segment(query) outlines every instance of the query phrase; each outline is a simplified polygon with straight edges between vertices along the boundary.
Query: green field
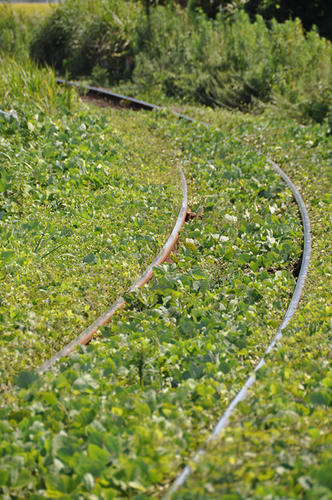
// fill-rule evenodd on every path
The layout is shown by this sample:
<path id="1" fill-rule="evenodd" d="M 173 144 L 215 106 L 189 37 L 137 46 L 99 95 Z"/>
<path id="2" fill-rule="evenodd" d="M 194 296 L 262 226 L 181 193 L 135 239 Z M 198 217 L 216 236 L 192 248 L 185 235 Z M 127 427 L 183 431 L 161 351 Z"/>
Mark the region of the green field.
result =
<path id="1" fill-rule="evenodd" d="M 111 40 L 121 40 L 117 57 L 107 40 L 117 20 L 101 1 L 82 3 L 76 18 L 83 20 L 83 4 L 90 9 L 90 20 L 79 32 L 66 15 L 77 5 L 68 1 L 48 25 L 26 24 L 0 11 L 0 110 L 17 112 L 17 119 L 0 115 L 0 313 L 1 323 L 0 492 L 3 499 L 131 499 L 162 498 L 185 465 L 190 464 L 194 472 L 173 497 L 178 499 L 265 500 L 328 500 L 332 499 L 331 408 L 332 404 L 331 351 L 331 173 L 330 58 L 331 44 L 313 32 L 305 36 L 299 24 L 293 21 L 265 30 L 261 21 L 250 25 L 243 13 L 222 25 L 188 11 L 174 22 L 174 10 L 159 7 L 151 12 L 151 41 L 141 47 L 143 24 L 134 24 L 142 13 L 137 3 L 128 14 L 122 1 L 114 9 L 122 27 Z M 149 112 L 99 108 L 83 102 L 75 91 L 55 85 L 54 70 L 38 67 L 27 56 L 33 46 L 46 55 L 46 30 L 67 28 L 67 62 L 60 61 L 70 77 L 69 60 L 74 62 L 91 40 L 97 40 L 103 25 L 105 54 L 113 54 L 104 67 L 98 63 L 85 78 L 107 84 L 119 70 L 128 38 L 135 53 L 135 68 L 130 78 L 114 80 L 114 88 L 148 98 L 148 87 L 157 102 L 207 123 L 209 127 L 177 119 L 169 110 Z M 312 228 L 312 258 L 300 305 L 280 344 L 269 355 L 246 399 L 240 405 L 220 437 L 206 448 L 206 453 L 197 465 L 191 460 L 264 353 L 281 322 L 293 292 L 302 255 L 303 230 L 297 205 L 288 187 L 268 163 L 268 157 L 277 162 L 299 188 L 308 210 Z M 125 294 L 126 305 L 88 346 L 80 348 L 41 377 L 34 369 L 84 328 L 132 283 L 163 245 L 175 221 L 181 197 L 178 167 L 182 166 L 188 182 L 191 217 L 183 227 L 177 247 L 169 262 L 156 268 L 154 279 L 138 291 Z M 212 60 L 201 61 L 198 74 L 189 71 L 201 49 L 214 46 L 215 37 L 224 37 L 232 69 L 220 75 L 222 63 L 211 72 Z M 202 93 L 190 96 L 190 88 L 208 88 L 209 77 L 216 74 L 221 107 L 202 106 Z M 248 42 L 245 54 L 232 52 L 231 43 L 236 30 Z M 269 54 L 263 65 L 253 65 L 257 39 Z M 264 101 L 254 93 L 268 82 L 274 82 Z M 286 79 L 286 68 L 296 57 L 300 59 L 292 68 L 293 82 Z M 238 98 L 250 95 L 250 104 Z"/>

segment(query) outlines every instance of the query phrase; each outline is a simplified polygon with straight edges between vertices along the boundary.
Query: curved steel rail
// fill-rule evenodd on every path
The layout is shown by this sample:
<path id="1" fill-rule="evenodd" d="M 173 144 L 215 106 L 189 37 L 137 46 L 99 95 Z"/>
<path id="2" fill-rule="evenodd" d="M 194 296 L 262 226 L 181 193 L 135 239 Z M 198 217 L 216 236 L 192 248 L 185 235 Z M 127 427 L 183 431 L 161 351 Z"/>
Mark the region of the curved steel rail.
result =
<path id="1" fill-rule="evenodd" d="M 283 336 L 282 331 L 288 325 L 294 314 L 299 302 L 302 292 L 310 261 L 311 247 L 311 237 L 309 216 L 303 200 L 296 187 L 289 178 L 272 160 L 268 160 L 272 166 L 284 180 L 291 190 L 300 210 L 304 234 L 304 243 L 301 267 L 292 298 L 282 322 L 279 327 L 277 332 L 254 369 L 253 372 L 247 379 L 237 394 L 228 406 L 204 444 L 204 447 L 200 448 L 193 457 L 192 461 L 197 463 L 206 452 L 207 445 L 218 438 L 222 430 L 226 428 L 229 424 L 229 419 L 235 411 L 238 404 L 248 396 L 248 390 L 255 382 L 256 378 L 256 374 L 266 363 L 265 358 L 274 348 Z M 176 491 L 181 487 L 192 472 L 191 466 L 186 466 L 181 473 L 176 479 L 164 497 L 164 500 L 169 500 Z"/>
<path id="2" fill-rule="evenodd" d="M 182 168 L 179 166 L 182 188 L 182 201 L 177 220 L 169 237 L 161 251 L 138 279 L 126 292 L 131 292 L 144 285 L 153 275 L 153 268 L 165 261 L 170 254 L 175 245 L 181 228 L 185 220 L 188 208 L 187 189 L 186 180 Z M 125 305 L 125 301 L 123 297 L 119 297 L 111 306 L 90 325 L 79 334 L 74 340 L 69 343 L 53 356 L 41 365 L 37 370 L 41 374 L 49 370 L 51 366 L 74 350 L 75 346 L 87 344 L 90 341 L 94 334 L 99 328 L 107 323 L 117 310 L 121 309 Z"/>
<path id="3" fill-rule="evenodd" d="M 288 325 L 294 314 L 299 302 L 303 289 L 309 265 L 311 252 L 311 237 L 309 216 L 303 200 L 299 192 L 294 184 L 281 168 L 271 160 L 267 160 L 270 164 L 282 178 L 291 190 L 300 210 L 303 227 L 304 237 L 304 242 L 301 266 L 296 285 L 291 300 L 281 324 L 259 362 L 257 364 L 252 373 L 247 379 L 240 390 L 228 406 L 216 425 L 214 429 L 206 441 L 204 446 L 197 451 L 192 460 L 197 463 L 206 452 L 206 448 L 208 444 L 218 438 L 222 430 L 228 426 L 230 417 L 233 415 L 239 403 L 247 397 L 249 388 L 255 383 L 256 378 L 256 374 L 266 363 L 266 358 L 276 346 L 283 336 L 282 331 Z M 96 87 L 85 87 L 90 94 L 101 95 L 116 102 L 125 101 L 137 108 L 152 110 L 157 109 L 164 109 L 159 106 L 108 91 L 104 89 L 100 89 Z M 169 500 L 177 490 L 181 487 L 192 472 L 191 466 L 186 466 L 174 482 L 163 498 Z M 177 117 L 192 122 L 200 123 L 208 127 L 209 125 L 177 112 L 173 112 Z M 58 79 L 56 80 L 60 83 L 67 83 L 71 85 L 79 87 L 79 84 Z"/>

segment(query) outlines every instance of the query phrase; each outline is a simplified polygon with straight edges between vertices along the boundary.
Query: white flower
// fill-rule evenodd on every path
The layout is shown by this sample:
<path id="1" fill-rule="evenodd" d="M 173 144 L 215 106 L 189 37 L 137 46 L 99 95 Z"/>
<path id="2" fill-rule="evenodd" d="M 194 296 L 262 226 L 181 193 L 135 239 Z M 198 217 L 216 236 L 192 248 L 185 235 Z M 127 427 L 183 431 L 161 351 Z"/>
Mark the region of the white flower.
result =
<path id="1" fill-rule="evenodd" d="M 234 224 L 237 222 L 237 218 L 236 216 L 228 215 L 230 214 L 225 214 L 224 219 L 229 223 Z"/>
<path id="2" fill-rule="evenodd" d="M 18 120 L 18 116 L 16 111 L 12 109 L 9 111 L 9 115 L 13 117 L 14 119 Z"/>
<path id="3" fill-rule="evenodd" d="M 229 237 L 222 235 L 221 235 L 219 239 L 219 241 L 225 242 L 229 240 Z"/>
<path id="4" fill-rule="evenodd" d="M 0 114 L 4 115 L 8 120 L 11 116 L 12 117 L 17 120 L 18 118 L 17 112 L 14 110 L 10 110 L 8 113 L 4 111 L 0 110 Z"/>

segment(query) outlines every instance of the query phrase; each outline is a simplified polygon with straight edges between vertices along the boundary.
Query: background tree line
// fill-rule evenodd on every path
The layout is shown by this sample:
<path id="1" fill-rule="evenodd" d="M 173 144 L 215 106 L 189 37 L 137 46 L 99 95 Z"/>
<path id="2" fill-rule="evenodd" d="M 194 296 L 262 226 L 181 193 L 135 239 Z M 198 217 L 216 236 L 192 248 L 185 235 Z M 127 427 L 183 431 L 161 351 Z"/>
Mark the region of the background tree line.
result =
<path id="1" fill-rule="evenodd" d="M 315 0 L 232 0 L 150 0 L 144 0 L 147 9 L 148 11 L 149 5 L 162 4 L 178 4 L 184 7 L 189 5 L 194 9 L 203 11 L 210 17 L 215 17 L 219 12 L 226 14 L 242 7 L 250 16 L 253 21 L 258 13 L 267 21 L 269 21 L 274 18 L 279 22 L 283 22 L 289 19 L 300 18 L 305 30 L 309 30 L 315 25 L 318 29 L 320 35 L 332 39 L 332 1 Z"/>

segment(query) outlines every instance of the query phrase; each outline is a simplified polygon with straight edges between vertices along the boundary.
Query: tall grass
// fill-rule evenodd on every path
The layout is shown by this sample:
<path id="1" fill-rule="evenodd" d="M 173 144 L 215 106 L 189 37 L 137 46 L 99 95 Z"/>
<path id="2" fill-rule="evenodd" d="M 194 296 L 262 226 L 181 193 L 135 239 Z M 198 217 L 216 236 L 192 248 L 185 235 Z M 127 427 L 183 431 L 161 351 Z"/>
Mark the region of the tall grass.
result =
<path id="1" fill-rule="evenodd" d="M 18 61 L 12 57 L 0 54 L 1 77 L 0 94 L 0 109 L 4 110 L 15 109 L 20 117 L 41 112 L 48 112 L 56 110 L 60 108 L 63 111 L 69 111 L 75 106 L 76 100 L 75 93 L 70 89 L 62 89 L 56 83 L 53 71 L 46 68 L 40 69 L 28 58 L 22 58 Z"/>
<path id="2" fill-rule="evenodd" d="M 29 46 L 31 41 L 34 36 L 35 31 L 40 24 L 49 13 L 52 7 L 47 4 L 0 4 L 0 52 L 15 55 L 18 57 L 25 56 L 29 51 Z"/>

